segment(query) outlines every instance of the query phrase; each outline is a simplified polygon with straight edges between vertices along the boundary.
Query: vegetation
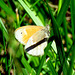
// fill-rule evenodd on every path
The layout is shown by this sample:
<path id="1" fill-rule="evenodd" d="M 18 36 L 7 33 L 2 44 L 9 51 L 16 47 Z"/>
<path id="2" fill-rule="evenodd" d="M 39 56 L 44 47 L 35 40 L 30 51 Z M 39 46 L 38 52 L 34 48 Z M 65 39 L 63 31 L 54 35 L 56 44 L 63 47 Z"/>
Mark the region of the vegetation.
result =
<path id="1" fill-rule="evenodd" d="M 75 75 L 75 20 L 75 0 L 39 0 L 0 0 L 0 75 Z M 27 25 L 33 25 L 42 26 L 46 26 L 48 23 L 50 27 L 50 38 L 49 38 L 47 47 L 45 48 L 45 52 L 43 56 L 37 56 L 39 57 L 33 56 L 32 56 L 26 53 L 22 44 L 21 44 L 15 39 L 14 32 L 16 28 Z"/>

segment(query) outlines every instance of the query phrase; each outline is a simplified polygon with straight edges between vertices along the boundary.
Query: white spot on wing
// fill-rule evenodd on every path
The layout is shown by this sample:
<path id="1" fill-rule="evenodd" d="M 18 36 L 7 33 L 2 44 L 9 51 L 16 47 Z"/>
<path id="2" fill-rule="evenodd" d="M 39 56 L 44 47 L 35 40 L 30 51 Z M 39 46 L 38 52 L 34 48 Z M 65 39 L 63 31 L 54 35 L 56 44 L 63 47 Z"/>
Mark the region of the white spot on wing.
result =
<path id="1" fill-rule="evenodd" d="M 33 42 L 33 38 L 31 37 L 28 41 L 25 47 L 25 49 L 31 46 L 32 45 L 36 44 L 36 42 Z"/>
<path id="2" fill-rule="evenodd" d="M 24 32 L 27 36 L 27 33 L 25 29 L 24 28 Z"/>

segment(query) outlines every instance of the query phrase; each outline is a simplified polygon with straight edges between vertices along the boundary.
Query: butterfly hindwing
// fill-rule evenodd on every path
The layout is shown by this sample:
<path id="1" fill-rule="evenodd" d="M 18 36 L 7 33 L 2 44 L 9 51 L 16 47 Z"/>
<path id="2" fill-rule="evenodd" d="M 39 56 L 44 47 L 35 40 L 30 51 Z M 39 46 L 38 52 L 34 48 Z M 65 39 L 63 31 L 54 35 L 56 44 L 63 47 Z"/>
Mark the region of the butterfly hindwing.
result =
<path id="1" fill-rule="evenodd" d="M 39 56 L 39 55 L 43 55 L 44 53 L 44 49 L 47 45 L 47 40 L 46 35 L 43 29 L 42 29 L 38 31 L 30 37 L 26 45 L 25 44 L 25 48 L 27 52 L 28 53 L 32 55 Z M 40 35 L 41 35 L 41 36 L 40 37 Z"/>

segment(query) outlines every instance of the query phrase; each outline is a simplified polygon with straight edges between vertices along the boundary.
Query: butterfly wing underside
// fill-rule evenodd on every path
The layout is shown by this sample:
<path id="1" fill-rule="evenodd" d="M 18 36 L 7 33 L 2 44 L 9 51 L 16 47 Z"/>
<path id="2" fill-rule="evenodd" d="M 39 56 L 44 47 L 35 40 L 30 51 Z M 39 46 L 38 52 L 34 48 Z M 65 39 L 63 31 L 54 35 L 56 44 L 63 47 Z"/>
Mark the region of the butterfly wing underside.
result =
<path id="1" fill-rule="evenodd" d="M 15 36 L 18 41 L 24 45 L 26 45 L 26 44 L 28 40 L 32 35 L 44 27 L 40 26 L 22 26 L 24 27 L 20 27 L 15 30 Z"/>
<path id="2" fill-rule="evenodd" d="M 36 56 L 42 56 L 44 53 L 44 49 L 47 45 L 47 41 L 45 31 L 41 29 L 41 30 L 38 31 L 30 37 L 26 45 L 25 44 L 25 48 L 28 54 Z"/>

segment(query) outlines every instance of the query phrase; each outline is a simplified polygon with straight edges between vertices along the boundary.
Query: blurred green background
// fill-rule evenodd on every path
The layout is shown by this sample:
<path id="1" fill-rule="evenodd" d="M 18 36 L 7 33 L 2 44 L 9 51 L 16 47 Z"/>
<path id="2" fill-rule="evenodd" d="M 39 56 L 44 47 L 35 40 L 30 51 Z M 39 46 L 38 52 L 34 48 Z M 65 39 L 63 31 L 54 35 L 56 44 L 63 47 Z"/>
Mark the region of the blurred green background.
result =
<path id="1" fill-rule="evenodd" d="M 0 75 L 75 75 L 75 0 L 0 0 Z M 50 27 L 50 37 L 48 41 L 48 45 L 45 49 L 45 54 L 42 56 L 37 56 L 39 57 L 33 56 L 32 56 L 26 53 L 24 49 L 24 46 L 18 42 L 15 38 L 14 33 L 15 29 L 19 27 L 29 25 L 45 26 L 48 24 Z"/>

